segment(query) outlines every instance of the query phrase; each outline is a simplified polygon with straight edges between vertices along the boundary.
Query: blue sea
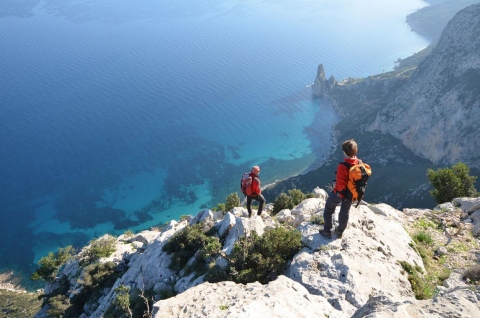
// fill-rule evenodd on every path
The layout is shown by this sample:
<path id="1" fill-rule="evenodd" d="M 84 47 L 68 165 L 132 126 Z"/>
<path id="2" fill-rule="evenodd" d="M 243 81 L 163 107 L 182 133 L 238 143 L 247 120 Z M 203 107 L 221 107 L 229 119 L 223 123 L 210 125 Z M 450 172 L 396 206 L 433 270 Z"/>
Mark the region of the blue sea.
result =
<path id="1" fill-rule="evenodd" d="M 127 230 L 140 231 L 223 202 L 226 196 L 237 191 L 241 174 L 253 165 L 260 165 L 263 185 L 298 174 L 320 165 L 332 148 L 332 127 L 340 119 L 329 104 L 312 98 L 310 85 L 314 81 L 318 65 L 324 64 L 327 75 L 340 80 L 350 77 L 363 77 L 392 70 L 397 59 L 407 57 L 427 46 L 429 42 L 412 31 L 405 21 L 406 15 L 426 5 L 420 0 L 244 0 L 141 0 L 40 0 L 18 1 L 0 1 L 0 272 L 12 269 L 25 276 L 31 275 L 40 257 L 67 245 L 82 246 L 105 233 L 119 235 Z M 319 180 L 319 186 L 326 184 L 326 180 Z"/>

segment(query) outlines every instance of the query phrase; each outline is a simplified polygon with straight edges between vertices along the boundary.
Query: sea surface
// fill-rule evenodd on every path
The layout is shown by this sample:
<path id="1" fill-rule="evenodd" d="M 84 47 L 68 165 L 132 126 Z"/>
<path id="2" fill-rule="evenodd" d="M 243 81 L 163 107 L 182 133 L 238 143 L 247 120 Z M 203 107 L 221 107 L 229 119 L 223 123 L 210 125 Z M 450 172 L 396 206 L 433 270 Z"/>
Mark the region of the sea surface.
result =
<path id="1" fill-rule="evenodd" d="M 426 5 L 420 0 L 244 0 L 141 0 L 7 0 L 0 3 L 0 272 L 12 269 L 26 277 L 32 273 L 39 258 L 66 245 L 82 246 L 105 233 L 119 235 L 127 230 L 140 231 L 224 202 L 226 195 L 238 191 L 239 177 L 253 165 L 260 165 L 263 184 L 298 174 L 319 165 L 332 148 L 332 128 L 339 118 L 329 104 L 312 98 L 310 85 L 314 81 L 318 65 L 324 64 L 327 75 L 340 80 L 350 77 L 363 77 L 392 70 L 397 59 L 407 57 L 427 46 L 429 42 L 412 31 L 405 21 L 406 15 Z M 319 186 L 328 183 L 319 179 Z"/>

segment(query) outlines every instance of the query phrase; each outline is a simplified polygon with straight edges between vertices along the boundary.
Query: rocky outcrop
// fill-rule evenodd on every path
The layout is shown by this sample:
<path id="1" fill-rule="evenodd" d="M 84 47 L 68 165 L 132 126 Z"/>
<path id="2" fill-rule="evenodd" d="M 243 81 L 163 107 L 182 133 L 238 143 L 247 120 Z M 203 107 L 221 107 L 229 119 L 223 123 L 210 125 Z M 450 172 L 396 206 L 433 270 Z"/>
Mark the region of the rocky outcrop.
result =
<path id="1" fill-rule="evenodd" d="M 325 298 L 311 294 L 300 284 L 284 276 L 280 276 L 266 286 L 257 282 L 244 285 L 231 282 L 223 282 L 214 284 L 206 283 L 190 289 L 183 293 L 181 297 L 176 297 L 157 302 L 154 306 L 153 318 L 182 317 L 207 317 L 211 318 L 230 317 L 234 318 L 257 317 L 319 317 L 319 315 L 326 315 L 326 317 L 342 317 L 341 313 L 334 309 Z"/>
<path id="2" fill-rule="evenodd" d="M 436 164 L 451 164 L 462 161 L 473 167 L 480 167 L 480 140 L 479 136 L 480 130 L 480 72 L 480 5 L 476 4 L 466 8 L 461 11 L 449 22 L 433 52 L 422 62 L 405 85 L 401 87 L 395 95 L 391 97 L 390 101 L 378 114 L 369 129 L 391 134 L 398 139 L 416 154 L 430 160 Z"/>
<path id="3" fill-rule="evenodd" d="M 95 298 L 86 304 L 81 317 L 102 317 L 116 298 L 116 288 L 122 285 L 135 289 L 153 291 L 157 300 L 154 305 L 152 317 L 317 317 L 322 314 L 331 317 L 471 317 L 480 315 L 480 290 L 471 289 L 461 278 L 460 273 L 455 273 L 445 282 L 434 299 L 420 301 L 415 299 L 409 279 L 399 262 L 406 262 L 423 271 L 424 267 L 422 260 L 413 247 L 412 240 L 403 227 L 411 215 L 420 214 L 410 211 L 407 215 L 386 204 L 369 205 L 365 203 L 351 209 L 349 224 L 342 238 L 327 239 L 319 235 L 320 225 L 315 221 L 321 218 L 325 204 L 326 192 L 316 188 L 316 198 L 307 199 L 291 210 L 285 209 L 272 218 L 267 212 L 255 218 L 246 218 L 247 212 L 244 208 L 236 208 L 226 214 L 203 210 L 193 217 L 184 218 L 181 222 L 172 221 L 160 231 L 156 230 L 145 231 L 129 237 L 123 235 L 117 239 L 116 252 L 108 258 L 100 259 L 100 262 L 114 262 L 118 267 L 123 264 L 122 274 L 110 288 L 106 288 Z M 301 234 L 302 250 L 294 256 L 283 275 L 265 286 L 257 282 L 244 285 L 231 282 L 204 283 L 204 276 L 182 270 L 178 272 L 169 268 L 171 255 L 162 251 L 162 247 L 176 233 L 183 230 L 188 224 L 206 224 L 214 222 L 212 234 L 221 238 L 223 255 L 228 254 L 241 236 L 250 234 L 254 230 L 260 235 L 270 227 L 279 226 L 295 226 Z M 60 293 L 62 280 L 68 280 L 71 286 L 64 296 L 71 297 L 82 293 L 82 286 L 78 283 L 85 270 L 77 260 L 66 265 L 55 282 L 49 283 L 45 289 L 46 296 Z M 477 211 L 478 199 L 459 198 L 454 202 L 462 208 L 466 218 Z M 221 267 L 227 265 L 223 256 L 219 256 L 214 262 Z M 458 209 L 451 204 L 438 207 L 443 211 Z M 47 305 L 35 317 L 47 317 Z M 177 295 L 163 300 L 166 293 Z M 271 205 L 264 210 L 271 210 Z"/>
<path id="4" fill-rule="evenodd" d="M 317 75 L 314 82 L 312 86 L 312 91 L 314 96 L 325 98 L 327 98 L 330 92 L 336 84 L 337 83 L 333 75 L 327 80 L 325 76 L 325 72 L 324 69 L 323 64 L 319 64 L 317 72 Z"/>

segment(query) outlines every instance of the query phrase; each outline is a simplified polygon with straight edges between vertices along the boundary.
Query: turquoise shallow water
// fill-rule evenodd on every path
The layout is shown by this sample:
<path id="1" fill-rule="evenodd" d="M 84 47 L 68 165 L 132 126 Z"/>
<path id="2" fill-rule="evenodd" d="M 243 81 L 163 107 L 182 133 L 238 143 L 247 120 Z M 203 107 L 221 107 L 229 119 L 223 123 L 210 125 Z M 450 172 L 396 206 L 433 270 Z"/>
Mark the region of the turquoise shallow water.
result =
<path id="1" fill-rule="evenodd" d="M 363 77 L 393 69 L 395 60 L 409 56 L 429 44 L 405 25 L 405 16 L 426 4 L 416 0 L 329 1 L 325 0 L 281 1 L 162 1 L 146 0 L 139 4 L 128 0 L 32 1 L 0 3 L 0 30 L 8 30 L 0 34 L 0 173 L 0 242 L 0 268 L 16 268 L 28 273 L 34 269 L 33 263 L 50 250 L 71 244 L 79 246 L 106 232 L 121 234 L 127 229 L 141 230 L 224 201 L 225 196 L 237 190 L 239 176 L 253 164 L 260 164 L 264 184 L 294 175 L 320 163 L 331 148 L 332 125 L 339 119 L 330 106 L 311 98 L 309 85 L 314 81 L 318 64 L 324 63 L 328 76 L 333 74 L 336 78 Z"/>

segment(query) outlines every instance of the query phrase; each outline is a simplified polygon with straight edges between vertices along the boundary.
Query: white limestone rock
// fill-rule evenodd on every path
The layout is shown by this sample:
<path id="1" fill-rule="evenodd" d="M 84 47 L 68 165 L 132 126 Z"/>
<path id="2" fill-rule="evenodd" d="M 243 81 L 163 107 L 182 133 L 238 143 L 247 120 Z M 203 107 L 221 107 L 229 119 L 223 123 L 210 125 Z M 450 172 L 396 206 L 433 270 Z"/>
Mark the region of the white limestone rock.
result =
<path id="1" fill-rule="evenodd" d="M 316 187 L 312 192 L 316 198 L 318 198 L 324 201 L 326 201 L 328 197 L 328 193 L 325 190 L 318 187 Z"/>
<path id="2" fill-rule="evenodd" d="M 456 209 L 455 205 L 451 202 L 446 202 L 441 204 L 440 204 L 435 207 L 434 210 L 439 211 L 453 211 Z"/>
<path id="3" fill-rule="evenodd" d="M 118 279 L 108 293 L 98 301 L 98 306 L 93 313 L 87 316 L 93 318 L 102 317 L 105 312 L 109 307 L 115 296 L 114 291 L 118 286 L 123 285 L 128 286 L 132 289 L 137 288 L 141 290 L 153 289 L 156 285 L 164 282 L 176 274 L 168 268 L 171 261 L 171 256 L 162 250 L 163 245 L 178 231 L 183 229 L 187 223 L 185 222 L 170 222 L 169 226 L 164 229 L 151 244 L 147 245 L 147 248 L 144 253 L 140 254 L 130 261 L 128 270 Z"/>
<path id="4" fill-rule="evenodd" d="M 413 297 L 409 281 L 397 261 L 405 261 L 423 268 L 422 260 L 408 244 L 412 241 L 399 222 L 395 219 L 376 214 L 366 206 L 351 209 L 349 224 L 341 239 L 327 239 L 318 234 L 319 225 L 305 224 L 299 227 L 303 237 L 302 241 L 307 247 L 295 256 L 286 273 L 287 276 L 301 283 L 310 293 L 322 296 L 329 299 L 331 303 L 342 305 L 347 314 L 353 314 L 356 309 L 360 308 L 367 302 L 371 295 L 379 296 L 384 295 L 398 299 Z M 350 307 L 344 303 L 349 302 Z"/>
<path id="5" fill-rule="evenodd" d="M 370 206 L 370 208 L 374 213 L 385 216 L 386 217 L 395 219 L 401 222 L 403 217 L 399 216 L 403 213 L 402 212 L 386 204 L 382 203 Z"/>
<path id="6" fill-rule="evenodd" d="M 205 209 L 201 211 L 195 216 L 190 221 L 190 225 L 194 225 L 202 222 L 206 220 L 207 219 L 213 220 L 214 217 L 213 212 L 214 211 L 207 209 Z"/>
<path id="7" fill-rule="evenodd" d="M 267 285 L 262 285 L 257 282 L 245 285 L 228 282 L 222 282 L 214 284 L 205 283 L 189 289 L 180 295 L 164 300 L 159 301 L 154 304 L 152 318 L 179 317 L 203 317 L 216 318 L 225 317 L 234 318 L 257 317 L 273 317 L 286 318 L 297 317 L 314 318 L 322 316 L 334 318 L 339 317 L 345 317 L 342 313 L 335 310 L 324 297 L 309 294 L 305 288 L 296 282 L 282 275 Z"/>
<path id="8" fill-rule="evenodd" d="M 311 214 L 307 214 L 302 213 L 295 215 L 294 221 L 292 225 L 293 227 L 297 227 L 301 224 L 307 222 L 309 222 L 311 218 Z"/>
<path id="9" fill-rule="evenodd" d="M 240 207 L 234 207 L 230 212 L 236 217 L 248 217 L 248 212 L 246 208 Z"/>
<path id="10" fill-rule="evenodd" d="M 297 216 L 295 215 L 302 214 L 306 214 L 310 215 L 324 209 L 325 203 L 325 201 L 321 199 L 317 198 L 310 198 L 305 200 L 304 200 L 298 205 L 291 210 L 291 214 Z"/>
<path id="11" fill-rule="evenodd" d="M 251 218 L 243 218 L 241 217 L 236 219 L 236 222 L 232 229 L 230 230 L 223 246 L 222 251 L 228 255 L 233 251 L 234 244 L 240 237 L 245 236 L 249 236 L 252 231 L 256 231 L 259 236 L 263 235 L 265 227 L 265 223 L 263 221 L 261 217 L 256 216 Z"/>
<path id="12" fill-rule="evenodd" d="M 470 198 L 467 197 L 463 198 L 454 198 L 453 203 L 457 204 L 463 212 L 470 214 L 478 210 L 480 210 L 480 198 Z"/>
<path id="13" fill-rule="evenodd" d="M 184 276 L 179 279 L 174 286 L 174 291 L 177 293 L 182 293 L 187 290 L 204 282 L 204 275 L 203 275 L 199 277 L 195 278 L 196 274 L 194 271 L 187 276 Z"/>
<path id="14" fill-rule="evenodd" d="M 230 229 L 234 227 L 236 223 L 236 219 L 235 215 L 230 212 L 228 212 L 223 219 L 218 225 L 218 229 L 217 232 L 219 237 L 222 238 L 226 235 L 227 235 L 230 230 Z"/>
<path id="15" fill-rule="evenodd" d="M 472 232 L 473 236 L 478 237 L 480 236 L 480 210 L 477 210 L 477 211 L 471 214 L 470 217 L 469 217 L 472 222 L 474 226 L 472 230 Z"/>

